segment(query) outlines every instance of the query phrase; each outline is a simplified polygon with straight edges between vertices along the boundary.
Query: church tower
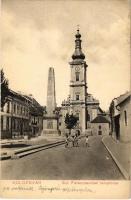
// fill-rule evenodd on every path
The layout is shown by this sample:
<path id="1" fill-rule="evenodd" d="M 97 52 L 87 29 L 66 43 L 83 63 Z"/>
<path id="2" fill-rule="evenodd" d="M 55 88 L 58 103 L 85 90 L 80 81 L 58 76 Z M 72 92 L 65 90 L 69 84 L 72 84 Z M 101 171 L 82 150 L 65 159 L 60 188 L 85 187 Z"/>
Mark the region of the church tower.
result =
<path id="1" fill-rule="evenodd" d="M 83 131 L 87 128 L 86 112 L 87 113 L 86 103 L 87 89 L 86 75 L 87 67 L 86 61 L 84 61 L 85 57 L 85 56 L 82 51 L 81 44 L 82 40 L 81 39 L 81 35 L 79 32 L 79 28 L 75 36 L 75 50 L 72 56 L 72 61 L 68 64 L 70 64 L 71 71 L 70 90 L 70 113 L 72 113 L 78 117 L 79 121 L 78 120 L 79 126 Z"/>

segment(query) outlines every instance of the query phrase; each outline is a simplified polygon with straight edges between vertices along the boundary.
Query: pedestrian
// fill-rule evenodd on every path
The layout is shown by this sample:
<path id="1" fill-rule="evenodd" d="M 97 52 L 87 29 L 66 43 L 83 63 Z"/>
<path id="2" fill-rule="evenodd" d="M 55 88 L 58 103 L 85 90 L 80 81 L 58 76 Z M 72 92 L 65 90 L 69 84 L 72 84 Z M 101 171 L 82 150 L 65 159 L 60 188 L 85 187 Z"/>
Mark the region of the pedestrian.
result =
<path id="1" fill-rule="evenodd" d="M 72 147 L 76 146 L 75 145 L 75 136 L 72 136 Z"/>
<path id="2" fill-rule="evenodd" d="M 78 135 L 76 133 L 75 140 L 75 146 L 78 147 L 79 147 L 78 140 Z"/>
<path id="3" fill-rule="evenodd" d="M 89 138 L 90 137 L 86 136 L 86 140 L 85 141 L 86 147 L 89 147 Z"/>
<path id="4" fill-rule="evenodd" d="M 67 148 L 69 143 L 69 139 L 67 134 L 66 136 L 65 143 L 65 148 Z"/>

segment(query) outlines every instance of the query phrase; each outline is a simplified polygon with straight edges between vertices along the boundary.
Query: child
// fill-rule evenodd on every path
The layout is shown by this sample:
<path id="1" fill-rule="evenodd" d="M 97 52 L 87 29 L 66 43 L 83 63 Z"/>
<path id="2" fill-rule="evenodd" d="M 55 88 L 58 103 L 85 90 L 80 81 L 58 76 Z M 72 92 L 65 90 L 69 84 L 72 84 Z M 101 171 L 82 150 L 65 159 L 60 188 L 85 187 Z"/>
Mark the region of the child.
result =
<path id="1" fill-rule="evenodd" d="M 78 135 L 76 133 L 74 140 L 74 146 L 78 147 L 79 146 L 78 141 Z"/>
<path id="2" fill-rule="evenodd" d="M 89 148 L 89 138 L 90 137 L 86 136 L 86 141 L 85 139 L 86 147 L 88 146 Z"/>

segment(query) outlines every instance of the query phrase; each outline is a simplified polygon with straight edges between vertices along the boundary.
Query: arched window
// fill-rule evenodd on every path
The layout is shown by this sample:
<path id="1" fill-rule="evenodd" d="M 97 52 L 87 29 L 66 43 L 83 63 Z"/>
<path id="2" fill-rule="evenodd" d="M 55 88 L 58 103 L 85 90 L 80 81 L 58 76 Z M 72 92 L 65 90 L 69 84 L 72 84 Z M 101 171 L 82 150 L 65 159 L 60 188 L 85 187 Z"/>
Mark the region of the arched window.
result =
<path id="1" fill-rule="evenodd" d="M 127 111 L 125 110 L 124 112 L 124 116 L 125 126 L 127 126 Z"/>
<path id="2" fill-rule="evenodd" d="M 78 119 L 79 122 L 79 113 L 76 113 L 76 116 Z"/>
<path id="3" fill-rule="evenodd" d="M 76 73 L 76 81 L 79 81 L 79 74 L 81 73 L 77 72 Z"/>

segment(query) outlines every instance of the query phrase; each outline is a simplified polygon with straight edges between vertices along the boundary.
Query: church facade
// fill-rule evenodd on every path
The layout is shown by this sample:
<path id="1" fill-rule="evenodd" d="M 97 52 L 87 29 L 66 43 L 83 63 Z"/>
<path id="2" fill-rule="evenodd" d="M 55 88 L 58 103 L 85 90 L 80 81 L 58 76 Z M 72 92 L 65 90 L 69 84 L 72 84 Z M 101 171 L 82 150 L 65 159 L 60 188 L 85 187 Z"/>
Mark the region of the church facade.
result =
<path id="1" fill-rule="evenodd" d="M 82 51 L 81 42 L 82 44 L 81 35 L 78 28 L 76 35 L 75 36 L 75 48 L 74 52 L 72 56 L 72 61 L 68 64 L 70 64 L 70 86 L 69 84 L 70 89 L 70 93 L 67 99 L 62 102 L 60 123 L 60 127 L 61 132 L 64 132 L 65 126 L 65 122 L 64 124 L 66 113 L 72 114 L 78 117 L 78 122 L 76 128 L 81 130 L 82 132 L 86 132 L 87 129 L 91 128 L 91 121 L 104 111 L 102 111 L 99 106 L 99 102 L 96 98 L 95 100 L 92 95 L 87 92 L 87 68 L 88 66 L 85 60 L 85 56 L 83 52 Z"/>

